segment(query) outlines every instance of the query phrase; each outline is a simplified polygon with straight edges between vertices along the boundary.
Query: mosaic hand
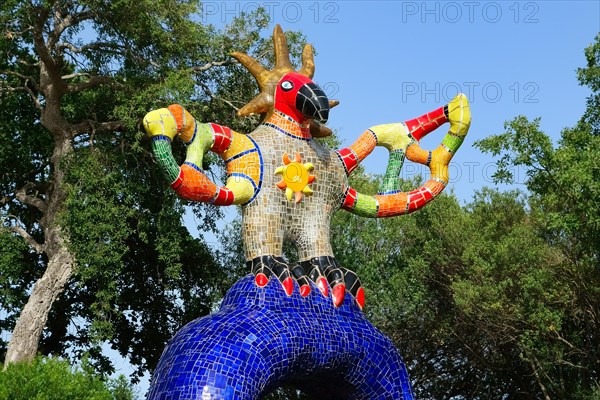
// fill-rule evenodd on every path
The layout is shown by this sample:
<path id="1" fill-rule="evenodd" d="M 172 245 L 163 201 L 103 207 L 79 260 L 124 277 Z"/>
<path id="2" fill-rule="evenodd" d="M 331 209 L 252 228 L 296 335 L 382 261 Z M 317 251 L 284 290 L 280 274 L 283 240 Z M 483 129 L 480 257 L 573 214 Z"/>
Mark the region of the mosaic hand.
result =
<path id="1" fill-rule="evenodd" d="M 329 293 L 329 288 L 331 288 L 332 294 L 332 299 L 335 306 L 339 307 L 343 302 L 347 291 L 351 294 L 361 309 L 363 308 L 365 303 L 364 290 L 358 277 L 354 272 L 340 265 L 333 257 L 326 256 L 316 257 L 301 263 L 302 268 L 306 271 L 309 279 L 315 283 L 323 295 L 327 297 Z"/>
<path id="2" fill-rule="evenodd" d="M 277 257 L 270 255 L 266 255 L 255 258 L 247 263 L 255 277 L 255 283 L 260 287 L 265 287 L 272 277 L 275 276 L 283 286 L 284 290 L 288 296 L 291 296 L 293 292 L 293 279 L 292 279 L 289 266 L 282 257 Z"/>

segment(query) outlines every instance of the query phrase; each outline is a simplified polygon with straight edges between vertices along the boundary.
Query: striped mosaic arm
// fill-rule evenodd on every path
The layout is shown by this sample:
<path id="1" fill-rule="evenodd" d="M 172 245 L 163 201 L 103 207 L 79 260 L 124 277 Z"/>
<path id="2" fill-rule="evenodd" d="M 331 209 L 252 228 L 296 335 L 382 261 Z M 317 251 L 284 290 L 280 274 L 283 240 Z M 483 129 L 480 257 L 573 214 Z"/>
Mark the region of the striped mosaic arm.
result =
<path id="1" fill-rule="evenodd" d="M 144 119 L 144 128 L 152 140 L 152 147 L 156 158 L 171 186 L 181 197 L 189 200 L 201 202 L 208 202 L 218 205 L 242 204 L 248 202 L 256 193 L 256 186 L 248 179 L 228 179 L 226 186 L 218 186 L 207 177 L 202 168 L 205 153 L 210 150 L 224 157 L 234 151 L 244 151 L 245 142 L 239 138 L 243 136 L 226 127 L 211 123 L 198 123 L 184 107 L 174 104 L 168 107 L 149 112 Z M 178 136 L 187 146 L 186 159 L 180 167 L 173 156 L 170 143 Z"/>
<path id="2" fill-rule="evenodd" d="M 443 191 L 449 182 L 448 166 L 452 158 L 463 142 L 470 126 L 470 112 L 468 100 L 464 94 L 459 94 L 449 104 L 423 116 L 400 124 L 379 125 L 365 132 L 357 142 L 348 148 L 338 151 L 348 174 L 370 153 L 375 145 L 386 147 L 390 152 L 387 170 L 379 193 L 373 196 L 360 193 L 351 187 L 347 189 L 342 208 L 355 214 L 367 217 L 388 217 L 411 213 L 423 207 Z M 430 167 L 430 177 L 424 185 L 409 192 L 400 191 L 401 180 L 399 175 L 405 159 Z M 438 147 L 432 151 L 423 150 L 419 144 L 419 140 L 446 122 L 450 122 L 450 128 Z"/>

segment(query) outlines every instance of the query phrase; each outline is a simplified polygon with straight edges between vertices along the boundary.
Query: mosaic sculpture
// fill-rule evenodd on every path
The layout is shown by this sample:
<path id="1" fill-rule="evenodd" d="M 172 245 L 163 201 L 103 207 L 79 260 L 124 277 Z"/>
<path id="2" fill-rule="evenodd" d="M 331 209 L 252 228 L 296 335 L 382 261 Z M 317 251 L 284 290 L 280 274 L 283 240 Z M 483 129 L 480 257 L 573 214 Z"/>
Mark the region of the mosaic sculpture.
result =
<path id="1" fill-rule="evenodd" d="M 435 198 L 448 184 L 448 164 L 462 143 L 470 125 L 470 113 L 467 98 L 461 93 L 448 104 L 422 116 L 405 122 L 380 125 L 368 129 L 349 147 L 332 152 L 313 139 L 332 134 L 326 126 L 330 108 L 336 105 L 312 79 L 315 69 L 311 45 L 304 47 L 301 69 L 295 71 L 290 61 L 287 44 L 281 27 L 274 29 L 275 67 L 269 71 L 243 52 L 233 54 L 255 77 L 261 92 L 238 112 L 239 116 L 261 114 L 264 121 L 251 133 L 246 135 L 214 123 L 199 123 L 180 104 L 149 112 L 144 119 L 144 127 L 152 139 L 153 150 L 172 187 L 182 198 L 219 205 L 241 205 L 245 256 L 253 278 L 247 277 L 232 288 L 219 312 L 193 322 L 175 336 L 165 350 L 155 374 L 150 398 L 163 399 L 257 399 L 281 383 L 309 384 L 308 392 L 318 393 L 320 399 L 412 399 L 405 368 L 399 355 L 388 340 L 365 320 L 360 311 L 365 305 L 364 290 L 357 275 L 337 262 L 332 251 L 329 231 L 332 214 L 341 208 L 364 217 L 390 217 L 416 211 Z M 359 193 L 348 184 L 348 177 L 375 146 L 383 146 L 391 152 L 381 192 L 374 195 Z M 429 167 L 432 175 L 423 186 L 409 192 L 401 192 L 399 175 L 405 158 Z M 227 171 L 226 185 L 218 186 L 201 171 L 203 157 L 208 150 L 223 157 Z M 446 122 L 450 124 L 449 130 L 436 150 L 426 151 L 419 146 L 419 140 Z M 171 153 L 171 142 L 177 136 L 187 144 L 186 161 L 180 167 Z M 283 241 L 291 241 L 297 247 L 300 263 L 290 264 L 283 257 Z"/>

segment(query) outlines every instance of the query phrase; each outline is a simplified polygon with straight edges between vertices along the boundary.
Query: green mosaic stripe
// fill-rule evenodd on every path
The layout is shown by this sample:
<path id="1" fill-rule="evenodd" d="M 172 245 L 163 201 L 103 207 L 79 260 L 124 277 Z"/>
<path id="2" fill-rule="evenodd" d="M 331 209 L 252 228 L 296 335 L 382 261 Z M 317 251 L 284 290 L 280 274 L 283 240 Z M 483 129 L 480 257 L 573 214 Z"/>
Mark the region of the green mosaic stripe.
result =
<path id="1" fill-rule="evenodd" d="M 458 137 L 449 133 L 447 134 L 446 134 L 442 142 L 442 144 L 443 144 L 449 148 L 452 153 L 455 153 L 460 147 L 463 142 L 464 138 L 465 137 Z"/>
<path id="2" fill-rule="evenodd" d="M 405 154 L 403 150 L 395 150 L 390 152 L 389 157 L 386 173 L 381 186 L 379 192 L 382 193 L 398 190 L 400 190 L 400 175 L 401 171 L 405 158 Z"/>
<path id="3" fill-rule="evenodd" d="M 179 174 L 179 166 L 173 156 L 170 143 L 168 140 L 153 140 L 152 145 L 153 151 L 157 160 L 169 182 L 174 182 L 178 178 Z"/>
<path id="4" fill-rule="evenodd" d="M 355 206 L 351 212 L 354 214 L 365 217 L 369 217 L 373 218 L 377 216 L 378 207 L 376 199 L 372 196 L 366 195 L 359 193 L 357 193 L 357 200 Z"/>
<path id="5" fill-rule="evenodd" d="M 212 147 L 213 141 L 213 134 L 209 124 L 198 123 L 196 133 L 192 142 L 187 148 L 186 157 L 185 161 L 193 164 L 202 169 L 204 154 Z"/>

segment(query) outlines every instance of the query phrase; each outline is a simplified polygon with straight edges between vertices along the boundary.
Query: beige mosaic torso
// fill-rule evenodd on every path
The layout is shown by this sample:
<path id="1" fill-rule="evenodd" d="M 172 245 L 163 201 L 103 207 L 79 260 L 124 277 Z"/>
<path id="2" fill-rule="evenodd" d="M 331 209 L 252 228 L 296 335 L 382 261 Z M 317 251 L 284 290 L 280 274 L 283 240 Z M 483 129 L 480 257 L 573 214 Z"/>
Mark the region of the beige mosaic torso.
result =
<path id="1" fill-rule="evenodd" d="M 319 256 L 333 256 L 330 240 L 330 223 L 332 214 L 339 208 L 348 185 L 345 171 L 337 155 L 314 140 L 306 140 L 289 136 L 269 126 L 261 125 L 248 136 L 257 143 L 262 157 L 263 178 L 260 191 L 252 202 L 242 207 L 243 235 L 246 259 L 250 260 L 263 255 L 281 256 L 284 239 L 296 244 L 300 261 Z M 291 156 L 297 153 L 301 156 L 302 163 L 310 163 L 314 165 L 315 181 L 309 184 L 314 193 L 310 196 L 306 196 L 298 203 L 288 200 L 284 192 L 275 185 L 282 178 L 274 173 L 284 164 L 282 160 L 285 153 Z"/>

